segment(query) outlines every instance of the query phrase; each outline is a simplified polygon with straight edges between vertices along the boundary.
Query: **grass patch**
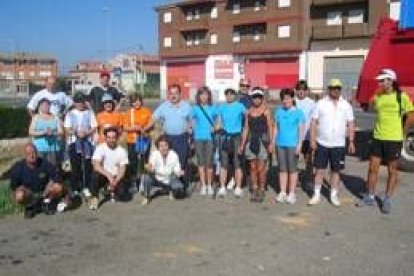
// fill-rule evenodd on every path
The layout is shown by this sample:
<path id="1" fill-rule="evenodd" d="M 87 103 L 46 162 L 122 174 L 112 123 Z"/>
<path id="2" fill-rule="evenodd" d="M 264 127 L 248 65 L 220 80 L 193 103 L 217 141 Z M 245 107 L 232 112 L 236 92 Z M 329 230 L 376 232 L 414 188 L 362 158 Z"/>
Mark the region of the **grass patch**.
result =
<path id="1" fill-rule="evenodd" d="M 21 210 L 20 206 L 18 205 L 12 200 L 11 195 L 12 193 L 10 187 L 9 188 L 8 182 L 0 182 L 0 217 L 3 217 L 7 215 L 19 213 Z"/>

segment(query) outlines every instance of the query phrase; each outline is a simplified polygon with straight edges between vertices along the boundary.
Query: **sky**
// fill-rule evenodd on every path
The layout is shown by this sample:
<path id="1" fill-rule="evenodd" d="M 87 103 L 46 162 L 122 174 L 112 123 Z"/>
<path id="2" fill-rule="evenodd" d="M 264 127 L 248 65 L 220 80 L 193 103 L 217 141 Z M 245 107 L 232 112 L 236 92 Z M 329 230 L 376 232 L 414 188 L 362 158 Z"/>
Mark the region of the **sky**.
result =
<path id="1" fill-rule="evenodd" d="M 61 73 L 67 72 L 80 60 L 104 60 L 109 56 L 113 56 L 121 52 L 138 52 L 140 44 L 146 53 L 158 53 L 157 14 L 154 10 L 155 6 L 176 2 L 172 0 L 0 0 L 0 51 L 24 51 L 48 54 L 55 56 L 58 60 Z M 108 33 L 110 38 L 108 48 Z"/>

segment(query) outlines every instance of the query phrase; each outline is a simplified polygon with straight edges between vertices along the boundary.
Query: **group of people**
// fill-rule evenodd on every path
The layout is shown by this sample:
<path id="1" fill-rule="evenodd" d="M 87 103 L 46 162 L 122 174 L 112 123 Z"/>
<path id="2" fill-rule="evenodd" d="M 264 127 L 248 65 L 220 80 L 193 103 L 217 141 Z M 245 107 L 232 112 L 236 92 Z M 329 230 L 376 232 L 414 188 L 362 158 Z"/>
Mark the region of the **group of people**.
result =
<path id="1" fill-rule="evenodd" d="M 267 172 L 271 158 L 277 158 L 279 177 L 279 190 L 274 198 L 276 202 L 294 204 L 296 200 L 295 192 L 298 181 L 298 161 L 302 157 L 306 164 L 306 170 L 313 181 L 313 194 L 308 203 L 312 205 L 318 204 L 321 198 L 321 189 L 328 167 L 330 171 L 330 202 L 335 206 L 340 206 L 338 191 L 340 180 L 340 171 L 344 169 L 346 153 L 355 153 L 355 121 L 352 106 L 341 96 L 342 82 L 338 79 L 332 79 L 329 83 L 326 96 L 316 102 L 309 97 L 309 89 L 306 81 L 299 81 L 295 88 L 285 88 L 280 91 L 281 104 L 272 113 L 264 89 L 260 87 L 250 87 L 248 80 L 241 80 L 239 91 L 229 88 L 224 91 L 226 101 L 217 105 L 212 102 L 212 93 L 207 86 L 198 88 L 194 106 L 181 99 L 181 89 L 179 85 L 170 85 L 168 93 L 168 99 L 153 111 L 145 106 L 142 97 L 137 94 L 129 95 L 129 108 L 121 114 L 119 106 L 123 100 L 123 95 L 109 85 L 109 74 L 105 71 L 101 75 L 101 85 L 92 89 L 88 96 L 78 91 L 71 99 L 67 94 L 54 92 L 54 78 L 47 78 L 45 89 L 36 93 L 27 105 L 32 120 L 28 129 L 33 141 L 25 146 L 25 158 L 14 165 L 11 170 L 11 184 L 16 202 L 25 205 L 25 215 L 30 218 L 41 208 L 46 214 L 65 210 L 74 197 L 83 197 L 92 211 L 98 209 L 101 186 L 106 199 L 116 201 L 129 186 L 139 187 L 143 196 L 142 204 L 149 204 L 156 188 L 165 191 L 173 198 L 187 196 L 190 179 L 188 164 L 191 149 L 195 150 L 201 196 L 225 197 L 231 189 L 236 197 L 243 197 L 244 186 L 248 186 L 251 202 L 264 202 L 268 182 Z M 399 89 L 395 72 L 386 68 L 376 77 L 380 84 L 380 89 L 373 99 L 373 108 L 378 114 L 375 124 L 368 179 L 368 189 L 357 206 L 374 205 L 379 165 L 384 161 L 388 164 L 389 175 L 385 197 L 380 207 L 385 214 L 391 211 L 391 198 L 397 184 L 397 161 L 402 145 L 403 135 L 401 115 L 414 109 L 407 95 Z M 70 184 L 65 186 L 61 165 L 66 159 L 70 160 Z M 162 134 L 154 141 L 155 149 L 151 149 L 151 133 L 157 121 L 162 127 Z M 120 137 L 126 135 L 126 150 L 120 143 Z M 216 170 L 219 174 L 218 185 L 214 185 Z"/>

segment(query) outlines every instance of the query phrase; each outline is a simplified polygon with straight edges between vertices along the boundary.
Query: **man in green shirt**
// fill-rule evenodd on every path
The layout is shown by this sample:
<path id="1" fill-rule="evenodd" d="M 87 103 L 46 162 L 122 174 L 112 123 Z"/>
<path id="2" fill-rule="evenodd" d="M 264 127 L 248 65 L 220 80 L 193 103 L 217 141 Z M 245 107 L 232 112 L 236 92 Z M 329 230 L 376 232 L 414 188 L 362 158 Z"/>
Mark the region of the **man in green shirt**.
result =
<path id="1" fill-rule="evenodd" d="M 375 194 L 378 178 L 379 169 L 382 162 L 385 162 L 388 168 L 388 176 L 385 196 L 381 203 L 381 211 L 386 214 L 390 213 L 391 209 L 391 198 L 396 188 L 398 176 L 397 163 L 400 156 L 404 138 L 402 116 L 408 112 L 414 111 L 414 107 L 407 94 L 401 91 L 397 82 L 397 77 L 394 71 L 390 69 L 383 69 L 377 77 L 380 85 L 380 91 L 373 97 L 372 106 L 376 113 L 376 117 L 373 135 L 369 166 L 368 179 L 368 194 L 365 194 L 360 205 L 369 205 L 371 206 L 375 204 Z"/>

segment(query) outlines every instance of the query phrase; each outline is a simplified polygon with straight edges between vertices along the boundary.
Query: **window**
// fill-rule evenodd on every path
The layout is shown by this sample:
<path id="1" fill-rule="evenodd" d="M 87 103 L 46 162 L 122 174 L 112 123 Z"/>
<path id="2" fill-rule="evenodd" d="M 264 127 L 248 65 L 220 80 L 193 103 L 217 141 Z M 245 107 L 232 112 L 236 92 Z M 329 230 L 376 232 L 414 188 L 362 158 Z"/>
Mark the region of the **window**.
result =
<path id="1" fill-rule="evenodd" d="M 164 12 L 163 18 L 163 22 L 166 23 L 171 23 L 172 21 L 172 16 L 171 12 L 166 12 L 165 14 Z"/>
<path id="2" fill-rule="evenodd" d="M 217 34 L 214 34 L 214 33 L 210 35 L 210 44 L 214 45 L 218 43 L 218 39 Z"/>
<path id="3" fill-rule="evenodd" d="M 279 38 L 289 38 L 291 34 L 290 35 L 291 30 L 291 26 L 289 25 L 282 25 L 277 27 L 277 34 Z"/>
<path id="4" fill-rule="evenodd" d="M 328 12 L 327 15 L 327 20 L 326 22 L 328 26 L 341 25 L 342 25 L 342 12 L 338 11 L 333 11 L 335 12 Z"/>
<path id="5" fill-rule="evenodd" d="M 234 43 L 236 43 L 240 42 L 240 32 L 236 31 L 234 31 L 233 34 L 233 39 L 232 39 Z"/>
<path id="6" fill-rule="evenodd" d="M 217 7 L 213 7 L 211 10 L 211 18 L 217 18 L 218 16 L 218 11 Z"/>
<path id="7" fill-rule="evenodd" d="M 291 6 L 291 0 L 278 0 L 278 7 L 281 8 L 286 8 Z"/>
<path id="8" fill-rule="evenodd" d="M 238 3 L 234 3 L 233 6 L 233 12 L 232 10 L 233 14 L 239 14 L 240 12 L 240 4 Z"/>
<path id="9" fill-rule="evenodd" d="M 186 20 L 189 21 L 193 19 L 193 12 L 190 10 L 189 9 L 186 13 Z"/>
<path id="10" fill-rule="evenodd" d="M 191 36 L 186 36 L 186 46 L 192 46 L 193 44 L 193 40 Z"/>
<path id="11" fill-rule="evenodd" d="M 362 10 L 350 10 L 348 16 L 348 23 L 351 24 L 357 24 L 364 23 L 364 11 Z"/>
<path id="12" fill-rule="evenodd" d="M 194 37 L 194 45 L 200 45 L 200 41 L 201 39 L 199 34 L 195 34 Z"/>
<path id="13" fill-rule="evenodd" d="M 195 9 L 194 12 L 194 19 L 196 20 L 200 19 L 200 10 L 199 9 Z"/>
<path id="14" fill-rule="evenodd" d="M 168 48 L 172 46 L 172 41 L 171 37 L 165 37 L 163 43 L 164 43 L 164 47 Z"/>
<path id="15" fill-rule="evenodd" d="M 254 11 L 260 11 L 261 9 L 261 1 L 260 0 L 256 0 L 254 3 Z"/>
<path id="16" fill-rule="evenodd" d="M 389 9 L 390 13 L 389 15 L 391 19 L 398 20 L 400 19 L 400 15 L 401 3 L 400 1 L 391 1 L 389 5 L 390 5 Z"/>

